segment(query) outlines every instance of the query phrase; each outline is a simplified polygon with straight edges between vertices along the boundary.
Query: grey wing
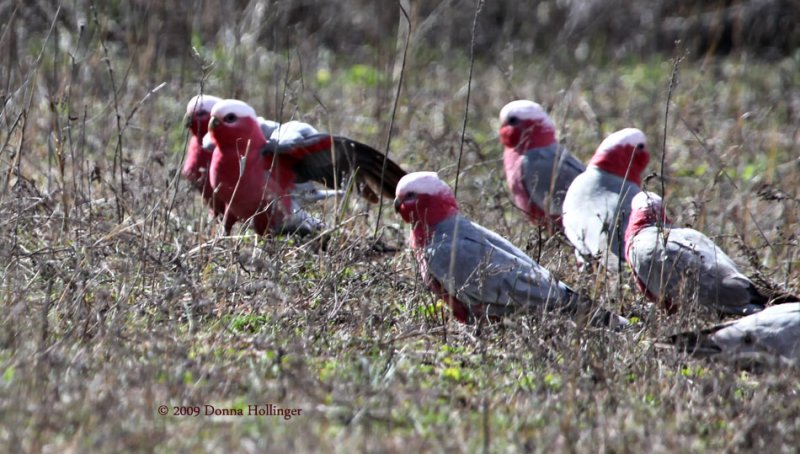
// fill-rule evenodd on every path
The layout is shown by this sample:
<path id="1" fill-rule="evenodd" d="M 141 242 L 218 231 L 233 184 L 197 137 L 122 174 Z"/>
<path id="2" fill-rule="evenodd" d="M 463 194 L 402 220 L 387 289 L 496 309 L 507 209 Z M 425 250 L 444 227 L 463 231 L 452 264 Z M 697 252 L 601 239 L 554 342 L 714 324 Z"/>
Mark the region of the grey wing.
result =
<path id="1" fill-rule="evenodd" d="M 585 170 L 585 166 L 575 158 L 564 148 L 555 144 L 549 147 L 531 150 L 524 155 L 522 162 L 525 186 L 528 192 L 530 200 L 540 207 L 546 208 L 547 214 L 560 216 L 567 190 L 576 177 Z"/>
<path id="2" fill-rule="evenodd" d="M 800 303 L 788 303 L 769 307 L 762 311 L 728 324 L 711 335 L 712 340 L 724 351 L 730 353 L 741 353 L 762 352 L 773 353 L 795 361 L 800 360 Z"/>
<path id="3" fill-rule="evenodd" d="M 669 230 L 668 252 L 671 257 L 679 254 L 685 263 L 684 267 L 693 272 L 698 284 L 697 295 L 701 303 L 726 313 L 744 315 L 756 312 L 764 308 L 755 298 L 756 294 L 754 285 L 748 278 L 739 272 L 735 263 L 712 240 L 702 233 L 692 229 L 683 228 Z"/>
<path id="4" fill-rule="evenodd" d="M 278 129 L 281 125 L 273 120 L 268 120 L 260 116 L 256 118 L 260 128 L 265 139 L 269 140 L 271 137 L 274 131 Z"/>
<path id="5" fill-rule="evenodd" d="M 542 307 L 546 304 L 565 304 L 567 289 L 565 285 L 552 279 L 549 272 L 528 258 L 524 259 L 493 244 L 486 236 L 483 231 L 460 215 L 438 224 L 431 242 L 426 251 L 429 273 L 444 286 L 448 293 L 471 305 L 485 305 L 487 315 L 500 315 L 526 308 Z"/>
<path id="6" fill-rule="evenodd" d="M 516 257 L 524 263 L 534 266 L 538 266 L 535 261 L 522 251 L 522 250 L 515 246 L 509 241 L 495 232 L 488 229 L 476 223 L 470 222 L 475 231 L 487 240 L 494 247 L 503 251 L 512 256 Z"/>
<path id="7" fill-rule="evenodd" d="M 650 293 L 657 297 L 663 296 L 668 299 L 682 301 L 694 298 L 695 292 L 699 292 L 698 284 L 713 285 L 708 280 L 717 278 L 711 276 L 707 276 L 702 265 L 704 259 L 701 251 L 681 235 L 662 228 L 660 232 L 658 227 L 652 226 L 641 230 L 633 239 L 630 257 L 632 267 L 637 276 L 645 285 Z M 665 249 L 664 234 L 668 239 Z"/>
<path id="8" fill-rule="evenodd" d="M 634 273 L 637 277 L 645 286 L 650 293 L 657 298 L 661 297 L 663 293 L 662 279 L 664 276 L 662 272 L 664 261 L 663 249 L 661 239 L 657 233 L 657 229 L 653 228 L 645 228 L 638 233 L 633 237 L 630 252 L 630 265 Z"/>
<path id="9" fill-rule="evenodd" d="M 388 197 L 394 197 L 397 184 L 406 173 L 399 165 L 377 150 L 370 146 L 348 138 L 318 133 L 302 138 L 296 135 L 289 141 L 270 140 L 262 150 L 262 154 L 287 155 L 296 159 L 293 169 L 296 175 L 296 182 L 301 183 L 311 180 L 320 182 L 333 189 L 340 189 L 347 176 L 356 173 L 356 187 L 363 196 L 372 202 L 377 203 L 381 192 Z M 304 135 L 309 130 L 302 130 Z"/>
<path id="10" fill-rule="evenodd" d="M 669 342 L 696 356 L 722 356 L 730 360 L 754 359 L 753 355 L 777 355 L 796 364 L 800 361 L 800 303 L 788 303 L 770 307 L 761 312 L 700 331 L 680 333 L 670 337 Z"/>
<path id="11" fill-rule="evenodd" d="M 641 188 L 637 185 L 623 180 L 619 189 L 619 194 L 616 205 L 613 209 L 613 215 L 608 221 L 608 230 L 610 249 L 613 254 L 621 260 L 625 261 L 625 245 L 624 236 L 629 220 L 631 208 L 631 202 L 636 195 L 641 192 Z"/>
<path id="12" fill-rule="evenodd" d="M 309 124 L 298 121 L 289 121 L 278 126 L 270 135 L 270 139 L 277 141 L 281 147 L 287 146 L 290 147 L 296 143 L 302 142 L 303 140 L 315 135 L 319 134 L 319 131 Z"/>

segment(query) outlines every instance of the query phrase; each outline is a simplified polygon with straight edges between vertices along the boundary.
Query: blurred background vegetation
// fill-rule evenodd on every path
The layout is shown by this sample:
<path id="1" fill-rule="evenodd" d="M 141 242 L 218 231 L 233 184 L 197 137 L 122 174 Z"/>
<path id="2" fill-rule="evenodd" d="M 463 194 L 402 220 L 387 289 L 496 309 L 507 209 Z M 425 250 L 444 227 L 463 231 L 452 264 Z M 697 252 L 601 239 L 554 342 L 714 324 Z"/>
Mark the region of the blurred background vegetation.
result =
<path id="1" fill-rule="evenodd" d="M 468 84 L 476 0 L 402 0 L 408 21 L 395 1 L 345 0 L 177 0 L 85 1 L 6 0 L 0 3 L 0 297 L 0 448 L 107 451 L 196 450 L 477 450 L 490 444 L 498 450 L 625 451 L 794 451 L 800 444 L 800 399 L 795 370 L 758 377 L 656 350 L 651 340 L 709 323 L 693 315 L 669 318 L 645 305 L 630 281 L 598 286 L 598 276 L 576 270 L 572 251 L 558 238 L 537 233 L 511 204 L 502 173 L 497 114 L 506 101 L 525 97 L 543 103 L 559 127 L 559 138 L 584 162 L 607 133 L 631 125 L 646 131 L 652 156 L 648 174 L 663 174 L 669 212 L 676 221 L 707 232 L 746 268 L 796 290 L 800 281 L 800 193 L 800 11 L 795 0 L 613 0 L 485 1 L 475 24 L 473 79 Z M 470 92 L 458 198 L 465 213 L 511 239 L 565 280 L 615 310 L 650 315 L 636 330 L 622 334 L 577 330 L 565 319 L 523 320 L 481 334 L 448 321 L 421 283 L 410 253 L 375 255 L 371 242 L 378 211 L 355 200 L 343 208 L 323 204 L 312 208 L 329 222 L 340 208 L 347 225 L 323 252 L 285 238 L 260 239 L 246 233 L 220 239 L 198 197 L 178 176 L 188 134 L 181 121 L 188 99 L 200 91 L 247 100 L 264 116 L 282 121 L 293 117 L 385 149 L 408 170 L 434 170 L 453 183 Z M 303 407 L 304 417 L 282 425 L 268 419 L 156 418 L 156 405 L 212 404 L 225 409 L 263 401 Z M 382 241 L 403 249 L 406 229 L 385 205 L 380 230 Z M 658 178 L 649 178 L 649 189 L 661 191 Z"/>

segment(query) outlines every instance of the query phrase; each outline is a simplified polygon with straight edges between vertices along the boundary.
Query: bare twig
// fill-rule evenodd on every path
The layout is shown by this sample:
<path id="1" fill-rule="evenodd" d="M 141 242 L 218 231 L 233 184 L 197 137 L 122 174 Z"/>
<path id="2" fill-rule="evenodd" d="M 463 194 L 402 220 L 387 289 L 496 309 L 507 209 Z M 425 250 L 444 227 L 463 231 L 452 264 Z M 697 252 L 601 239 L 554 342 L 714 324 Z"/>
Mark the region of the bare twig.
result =
<path id="1" fill-rule="evenodd" d="M 115 176 L 119 171 L 119 180 L 120 188 L 119 195 L 116 200 L 118 222 L 122 221 L 124 215 L 124 211 L 120 202 L 119 198 L 124 197 L 125 191 L 124 173 L 122 168 L 123 154 L 123 137 L 122 117 L 119 106 L 118 92 L 110 57 L 108 51 L 105 40 L 102 35 L 102 29 L 100 26 L 94 1 L 90 1 L 90 8 L 92 12 L 94 22 L 100 36 L 99 40 L 103 51 L 104 58 L 109 76 L 112 90 L 117 132 L 117 139 L 112 169 L 112 175 Z"/>
<path id="2" fill-rule="evenodd" d="M 466 99 L 464 117 L 461 136 L 458 158 L 456 169 L 456 174 L 454 186 L 454 194 L 457 198 L 459 183 L 459 178 L 463 153 L 464 144 L 468 119 L 470 98 L 471 94 L 471 86 L 474 64 L 474 55 L 475 37 L 478 18 L 483 5 L 483 0 L 477 0 L 475 10 L 471 32 L 470 53 L 470 62 L 468 78 Z"/>
<path id="3" fill-rule="evenodd" d="M 389 158 L 390 148 L 395 120 L 404 78 L 406 63 L 407 53 L 409 45 L 411 32 L 411 22 L 408 13 L 403 5 L 402 0 L 398 0 L 398 5 L 407 26 L 407 31 L 404 44 L 399 77 L 394 100 L 387 136 L 380 181 L 382 185 L 385 175 L 385 171 L 387 166 L 387 162 Z M 377 236 L 382 215 L 383 197 L 383 193 L 381 190 L 379 195 L 378 212 L 373 236 Z"/>
<path id="4" fill-rule="evenodd" d="M 670 81 L 668 88 L 667 98 L 665 107 L 663 131 L 662 144 L 662 150 L 660 174 L 661 184 L 661 196 L 665 198 L 665 159 L 667 152 L 667 136 L 669 112 L 672 95 L 674 90 L 677 85 L 679 69 L 680 64 L 684 59 L 686 55 L 684 52 L 684 54 L 673 58 L 673 63 Z M 676 41 L 676 48 L 680 47 L 680 41 Z"/>

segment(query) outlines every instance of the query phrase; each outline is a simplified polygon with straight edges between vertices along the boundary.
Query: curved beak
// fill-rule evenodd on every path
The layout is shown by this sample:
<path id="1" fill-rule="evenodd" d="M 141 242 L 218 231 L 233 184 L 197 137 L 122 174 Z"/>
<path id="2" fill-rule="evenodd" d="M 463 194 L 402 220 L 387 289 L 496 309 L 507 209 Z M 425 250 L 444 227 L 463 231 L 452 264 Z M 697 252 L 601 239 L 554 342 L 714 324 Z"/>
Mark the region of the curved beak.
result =
<path id="1" fill-rule="evenodd" d="M 402 203 L 400 199 L 396 198 L 394 200 L 394 206 L 395 212 L 399 213 L 400 209 Z"/>
<path id="2" fill-rule="evenodd" d="M 209 123 L 209 128 L 210 130 L 215 128 L 219 123 L 219 120 L 215 117 L 212 116 L 212 117 Z"/>
<path id="3" fill-rule="evenodd" d="M 188 114 L 185 114 L 183 118 L 183 122 L 186 128 L 187 126 L 187 128 L 191 127 L 192 120 L 192 116 Z"/>

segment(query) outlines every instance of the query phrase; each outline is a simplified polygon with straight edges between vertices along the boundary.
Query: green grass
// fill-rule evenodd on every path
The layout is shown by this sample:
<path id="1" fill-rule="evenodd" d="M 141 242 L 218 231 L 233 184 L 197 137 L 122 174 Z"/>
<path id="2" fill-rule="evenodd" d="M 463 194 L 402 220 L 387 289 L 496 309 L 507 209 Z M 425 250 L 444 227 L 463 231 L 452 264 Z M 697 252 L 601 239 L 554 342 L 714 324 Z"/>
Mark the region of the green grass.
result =
<path id="1" fill-rule="evenodd" d="M 406 241 L 407 229 L 386 203 L 377 232 L 384 243 L 403 249 L 397 254 L 375 253 L 372 244 L 378 209 L 354 199 L 342 215 L 343 228 L 324 249 L 285 238 L 258 238 L 247 230 L 223 239 L 199 199 L 174 173 L 180 166 L 187 136 L 180 123 L 186 101 L 200 90 L 203 65 L 211 63 L 202 86 L 206 92 L 245 99 L 268 117 L 297 118 L 382 148 L 386 142 L 397 80 L 394 43 L 339 54 L 312 46 L 317 37 L 288 35 L 298 46 L 277 51 L 247 39 L 227 41 L 224 33 L 252 32 L 240 15 L 226 18 L 219 36 L 200 26 L 207 16 L 193 15 L 201 28 L 186 36 L 207 62 L 169 53 L 142 35 L 153 23 L 142 21 L 140 35 L 111 34 L 116 14 L 144 14 L 120 3 L 115 14 L 99 9 L 100 31 L 91 20 L 80 43 L 73 29 L 58 23 L 61 41 L 15 28 L 17 42 L 0 37 L 3 52 L 21 48 L 19 63 L 0 63 L 6 102 L 0 122 L 0 308 L 0 446 L 29 451 L 199 451 L 210 450 L 383 451 L 443 450 L 540 451 L 791 451 L 800 445 L 800 390 L 795 371 L 778 369 L 756 374 L 658 349 L 653 342 L 667 334 L 713 323 L 690 315 L 669 318 L 645 304 L 627 275 L 596 293 L 604 305 L 637 316 L 636 329 L 621 334 L 583 328 L 560 316 L 515 319 L 480 331 L 456 323 L 423 285 Z M 764 183 L 798 197 L 797 137 L 800 60 L 795 56 L 767 63 L 744 55 L 682 62 L 667 127 L 665 171 L 668 209 L 674 220 L 707 231 L 749 272 L 757 268 L 774 281 L 798 288 L 797 203 L 792 200 L 765 200 L 754 195 Z M 631 125 L 647 133 L 653 157 L 648 172 L 659 172 L 671 60 L 661 55 L 570 65 L 533 52 L 506 52 L 480 56 L 475 65 L 459 195 L 463 212 L 522 246 L 574 287 L 594 292 L 595 276 L 577 271 L 571 250 L 561 239 L 540 236 L 512 206 L 502 173 L 497 115 L 504 102 L 523 97 L 540 101 L 553 113 L 562 142 L 585 161 L 606 133 Z M 395 120 L 390 156 L 410 170 L 436 170 L 450 182 L 454 181 L 466 96 L 469 48 L 441 48 L 428 39 L 411 49 Z M 267 404 L 303 410 L 296 417 L 171 416 L 175 406 L 238 408 Z M 100 40 L 106 42 L 118 94 L 115 102 Z M 338 209 L 328 202 L 310 208 L 331 223 Z M 118 135 L 122 137 L 122 173 L 114 168 Z M 647 189 L 661 191 L 658 179 L 651 179 Z M 163 82 L 167 85 L 142 102 L 145 95 Z M 170 407 L 167 416 L 157 414 L 160 404 Z M 43 50 L 40 66 L 31 58 Z"/>

